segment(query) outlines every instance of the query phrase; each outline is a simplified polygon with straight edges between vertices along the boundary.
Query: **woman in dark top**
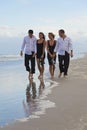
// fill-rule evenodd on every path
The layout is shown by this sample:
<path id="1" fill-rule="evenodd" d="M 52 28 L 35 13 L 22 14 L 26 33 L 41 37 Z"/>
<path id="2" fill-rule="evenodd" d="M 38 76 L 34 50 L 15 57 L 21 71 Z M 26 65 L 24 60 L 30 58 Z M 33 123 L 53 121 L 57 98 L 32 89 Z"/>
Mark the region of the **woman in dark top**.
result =
<path id="1" fill-rule="evenodd" d="M 55 36 L 53 33 L 49 33 L 48 35 L 49 39 L 47 42 L 47 53 L 48 51 L 47 56 L 49 65 L 49 69 L 51 76 L 52 79 L 54 76 L 55 66 L 56 60 L 56 56 L 54 55 L 54 51 L 56 44 L 56 40 L 54 40 Z"/>
<path id="2" fill-rule="evenodd" d="M 37 41 L 37 61 L 38 69 L 40 73 L 39 77 L 37 78 L 42 79 L 43 77 L 44 70 L 44 66 L 45 52 L 45 44 L 46 44 L 45 40 L 45 36 L 41 31 L 39 34 L 39 39 Z"/>

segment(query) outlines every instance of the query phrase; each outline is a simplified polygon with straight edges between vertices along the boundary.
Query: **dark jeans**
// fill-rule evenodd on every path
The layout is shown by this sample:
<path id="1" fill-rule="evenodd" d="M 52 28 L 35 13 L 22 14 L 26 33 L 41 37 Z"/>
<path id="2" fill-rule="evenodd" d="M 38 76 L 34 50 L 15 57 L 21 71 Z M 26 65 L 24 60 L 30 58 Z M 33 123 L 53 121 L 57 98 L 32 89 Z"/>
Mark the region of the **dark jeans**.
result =
<path id="1" fill-rule="evenodd" d="M 60 55 L 58 55 L 59 63 L 60 74 L 61 73 L 65 72 L 64 73 L 64 75 L 67 75 L 70 61 L 70 56 L 66 51 L 64 56 Z"/>
<path id="2" fill-rule="evenodd" d="M 32 55 L 29 55 L 25 54 L 25 63 L 26 71 L 31 72 L 33 75 L 35 72 L 35 56 L 33 59 Z M 30 65 L 31 63 L 31 67 Z"/>

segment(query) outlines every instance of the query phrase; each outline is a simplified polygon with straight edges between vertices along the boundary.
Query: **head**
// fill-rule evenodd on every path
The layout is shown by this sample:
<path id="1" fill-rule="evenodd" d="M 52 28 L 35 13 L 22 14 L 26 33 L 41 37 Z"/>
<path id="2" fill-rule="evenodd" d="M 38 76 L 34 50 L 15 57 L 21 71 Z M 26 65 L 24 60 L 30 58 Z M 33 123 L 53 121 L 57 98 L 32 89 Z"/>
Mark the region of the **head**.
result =
<path id="1" fill-rule="evenodd" d="M 29 37 L 32 38 L 33 34 L 33 30 L 29 30 L 28 33 Z"/>
<path id="2" fill-rule="evenodd" d="M 55 35 L 54 34 L 50 32 L 51 33 L 48 33 L 49 40 L 50 39 L 54 39 L 55 37 Z"/>
<path id="3" fill-rule="evenodd" d="M 63 37 L 65 36 L 65 32 L 62 28 L 60 31 L 59 29 L 59 33 L 58 31 L 60 37 L 64 38 Z"/>
<path id="4" fill-rule="evenodd" d="M 39 38 L 42 39 L 46 40 L 45 39 L 45 36 L 43 32 L 40 32 L 39 34 Z"/>

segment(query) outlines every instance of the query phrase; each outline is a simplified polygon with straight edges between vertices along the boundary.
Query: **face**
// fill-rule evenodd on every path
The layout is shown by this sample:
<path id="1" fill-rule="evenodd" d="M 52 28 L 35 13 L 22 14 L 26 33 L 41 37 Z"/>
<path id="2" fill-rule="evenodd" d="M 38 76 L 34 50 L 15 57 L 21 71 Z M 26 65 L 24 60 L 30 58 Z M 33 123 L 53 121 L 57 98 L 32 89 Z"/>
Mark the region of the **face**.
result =
<path id="1" fill-rule="evenodd" d="M 29 33 L 29 37 L 32 38 L 33 34 L 31 33 Z"/>
<path id="2" fill-rule="evenodd" d="M 52 39 L 53 38 L 51 34 L 48 34 L 49 39 Z"/>
<path id="3" fill-rule="evenodd" d="M 59 31 L 59 36 L 62 37 L 65 35 Z"/>
<path id="4" fill-rule="evenodd" d="M 41 40 L 43 37 L 43 36 L 40 32 L 39 37 Z"/>

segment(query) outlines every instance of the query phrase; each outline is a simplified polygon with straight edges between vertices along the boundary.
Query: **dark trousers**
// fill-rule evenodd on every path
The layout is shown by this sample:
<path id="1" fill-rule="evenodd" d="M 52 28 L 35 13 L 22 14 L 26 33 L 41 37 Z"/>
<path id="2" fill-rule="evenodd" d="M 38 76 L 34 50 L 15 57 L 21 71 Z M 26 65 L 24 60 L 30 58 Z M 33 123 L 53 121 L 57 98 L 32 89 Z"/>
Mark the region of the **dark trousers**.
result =
<path id="1" fill-rule="evenodd" d="M 70 61 L 70 56 L 66 51 L 64 56 L 60 55 L 58 55 L 59 63 L 60 74 L 61 73 L 65 72 L 64 73 L 64 75 L 67 75 Z"/>
<path id="2" fill-rule="evenodd" d="M 33 59 L 32 55 L 29 55 L 25 54 L 25 63 L 26 71 L 31 72 L 31 74 L 34 74 L 35 72 L 35 56 Z"/>

